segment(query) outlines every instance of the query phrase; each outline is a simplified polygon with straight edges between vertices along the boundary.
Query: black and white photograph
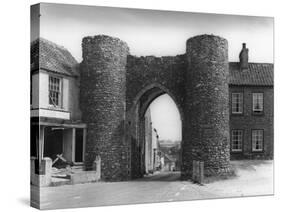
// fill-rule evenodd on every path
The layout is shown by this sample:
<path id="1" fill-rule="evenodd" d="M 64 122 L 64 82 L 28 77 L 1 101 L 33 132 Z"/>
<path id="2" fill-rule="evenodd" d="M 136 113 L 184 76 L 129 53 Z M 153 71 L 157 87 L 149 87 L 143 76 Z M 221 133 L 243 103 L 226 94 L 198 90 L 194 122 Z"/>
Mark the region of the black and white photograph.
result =
<path id="1" fill-rule="evenodd" d="M 38 3 L 30 7 L 30 206 L 40 209 L 57 209 L 183 201 L 274 195 L 274 17 L 235 15 L 164 10 L 136 9 L 112 7 L 48 3 Z"/>

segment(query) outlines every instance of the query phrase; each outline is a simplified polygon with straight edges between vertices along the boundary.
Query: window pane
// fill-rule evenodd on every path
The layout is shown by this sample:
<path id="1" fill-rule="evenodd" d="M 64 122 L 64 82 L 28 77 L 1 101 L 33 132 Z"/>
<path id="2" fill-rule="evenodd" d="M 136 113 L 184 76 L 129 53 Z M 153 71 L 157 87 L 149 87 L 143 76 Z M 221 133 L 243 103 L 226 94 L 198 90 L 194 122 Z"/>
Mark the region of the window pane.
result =
<path id="1" fill-rule="evenodd" d="M 243 111 L 243 94 L 241 93 L 232 93 L 232 113 L 242 113 Z"/>
<path id="2" fill-rule="evenodd" d="M 232 151 L 242 151 L 242 145 L 243 131 L 241 130 L 232 130 L 232 139 L 231 137 L 232 143 Z"/>
<path id="3" fill-rule="evenodd" d="M 263 93 L 253 93 L 253 111 L 258 113 L 263 111 Z"/>
<path id="4" fill-rule="evenodd" d="M 60 80 L 61 79 L 50 76 L 49 79 L 49 104 L 56 106 L 60 106 Z"/>
<path id="5" fill-rule="evenodd" d="M 263 130 L 253 130 L 252 133 L 252 150 L 255 151 L 262 151 L 263 149 Z"/>

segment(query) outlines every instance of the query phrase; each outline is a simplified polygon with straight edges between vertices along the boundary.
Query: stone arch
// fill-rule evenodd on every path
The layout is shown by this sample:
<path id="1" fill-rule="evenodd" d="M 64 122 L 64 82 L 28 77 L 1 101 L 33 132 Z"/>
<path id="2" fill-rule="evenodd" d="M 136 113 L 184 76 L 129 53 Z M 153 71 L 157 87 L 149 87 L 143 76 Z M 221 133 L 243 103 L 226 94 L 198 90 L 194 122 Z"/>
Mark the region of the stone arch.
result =
<path id="1" fill-rule="evenodd" d="M 159 89 L 150 95 L 152 95 L 150 100 L 146 103 L 146 107 L 144 108 L 144 112 L 150 104 L 154 100 L 158 97 L 164 94 L 167 94 L 172 98 L 176 105 L 179 111 L 180 115 L 181 121 L 184 121 L 184 112 L 181 104 L 180 104 L 175 96 L 171 90 L 163 85 L 157 82 L 155 82 L 145 86 L 145 87 L 139 91 L 134 100 L 133 103 L 134 107 L 138 103 L 143 95 L 153 89 Z"/>
<path id="2" fill-rule="evenodd" d="M 130 118 L 130 123 L 131 132 L 134 131 L 130 136 L 134 135 L 134 138 L 131 142 L 131 152 L 130 150 L 132 160 L 131 161 L 132 178 L 137 178 L 143 176 L 145 167 L 144 162 L 145 137 L 144 133 L 145 123 L 144 115 L 150 104 L 158 97 L 164 94 L 168 94 L 175 104 L 178 110 L 182 124 L 181 129 L 183 134 L 184 125 L 184 114 L 183 107 L 177 99 L 175 94 L 173 90 L 171 90 L 160 83 L 154 82 L 145 86 L 139 91 L 134 99 L 131 113 L 133 114 Z"/>

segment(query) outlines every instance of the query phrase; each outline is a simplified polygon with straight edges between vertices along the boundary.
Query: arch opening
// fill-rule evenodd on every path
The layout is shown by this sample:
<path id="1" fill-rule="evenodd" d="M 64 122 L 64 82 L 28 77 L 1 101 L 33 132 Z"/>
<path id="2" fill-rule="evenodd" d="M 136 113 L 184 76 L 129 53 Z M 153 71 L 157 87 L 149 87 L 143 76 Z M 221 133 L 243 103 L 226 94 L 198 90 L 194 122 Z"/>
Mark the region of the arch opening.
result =
<path id="1" fill-rule="evenodd" d="M 140 174 L 138 177 L 144 177 L 148 180 L 156 180 L 160 177 L 163 180 L 171 181 L 172 180 L 180 180 L 180 175 L 182 155 L 181 147 L 182 141 L 182 120 L 183 118 L 180 107 L 177 103 L 172 94 L 168 90 L 155 86 L 150 88 L 143 92 L 140 96 L 137 102 L 136 112 L 137 142 L 139 145 L 137 152 L 138 152 L 138 170 Z M 132 167 L 136 165 L 136 160 L 132 160 Z M 131 154 L 136 154 L 133 150 Z"/>

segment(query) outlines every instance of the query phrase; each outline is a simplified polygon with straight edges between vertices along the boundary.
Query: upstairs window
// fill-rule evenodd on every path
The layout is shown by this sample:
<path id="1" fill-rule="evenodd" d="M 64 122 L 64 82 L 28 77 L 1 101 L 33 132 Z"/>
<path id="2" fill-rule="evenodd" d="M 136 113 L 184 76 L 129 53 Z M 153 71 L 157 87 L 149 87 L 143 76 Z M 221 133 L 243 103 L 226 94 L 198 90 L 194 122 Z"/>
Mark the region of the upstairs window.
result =
<path id="1" fill-rule="evenodd" d="M 252 130 L 252 151 L 255 152 L 259 152 L 263 151 L 263 130 Z"/>
<path id="2" fill-rule="evenodd" d="M 263 93 L 253 93 L 253 111 L 255 114 L 259 114 L 263 113 Z"/>
<path id="3" fill-rule="evenodd" d="M 60 107 L 61 105 L 61 82 L 60 78 L 55 77 L 51 76 L 49 76 L 49 105 L 55 106 L 56 107 Z"/>
<path id="4" fill-rule="evenodd" d="M 243 93 L 232 93 L 232 114 L 242 114 L 243 112 Z"/>
<path id="5" fill-rule="evenodd" d="M 242 147 L 243 131 L 241 130 L 232 130 L 231 139 L 231 148 L 232 152 L 240 152 L 242 151 Z"/>

